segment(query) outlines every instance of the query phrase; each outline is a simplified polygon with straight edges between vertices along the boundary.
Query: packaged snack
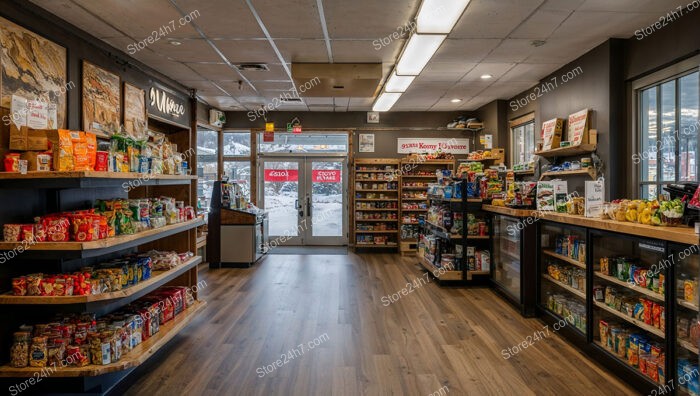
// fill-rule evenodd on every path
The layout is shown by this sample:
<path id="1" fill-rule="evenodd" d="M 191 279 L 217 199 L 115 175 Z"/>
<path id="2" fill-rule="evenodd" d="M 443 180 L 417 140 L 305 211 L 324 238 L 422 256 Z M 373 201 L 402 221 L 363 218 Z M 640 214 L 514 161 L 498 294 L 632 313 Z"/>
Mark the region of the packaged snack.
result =
<path id="1" fill-rule="evenodd" d="M 34 229 L 34 238 L 36 242 L 45 242 L 47 237 L 46 232 L 46 230 L 43 224 L 43 223 L 38 222 L 33 225 Z"/>
<path id="2" fill-rule="evenodd" d="M 21 224 L 5 224 L 3 227 L 3 236 L 5 242 L 19 242 L 21 239 Z"/>
<path id="3" fill-rule="evenodd" d="M 629 344 L 627 352 L 627 358 L 628 362 L 631 366 L 636 367 L 639 365 L 639 335 L 635 334 L 631 334 L 629 337 Z"/>
<path id="4" fill-rule="evenodd" d="M 609 326 L 607 322 L 603 320 L 599 320 L 599 328 L 600 340 L 602 345 L 608 345 L 609 330 Z"/>
<path id="5" fill-rule="evenodd" d="M 29 346 L 30 332 L 15 332 L 13 336 L 14 338 L 13 344 L 11 348 L 11 355 L 10 366 L 17 368 L 23 368 L 29 366 Z"/>
<path id="6" fill-rule="evenodd" d="M 88 162 L 88 170 L 95 170 L 96 164 L 97 142 L 95 134 L 88 132 L 82 132 L 85 140 L 87 160 Z"/>
<path id="7" fill-rule="evenodd" d="M 34 239 L 34 225 L 32 224 L 22 224 L 20 230 L 20 240 L 23 241 L 33 241 Z"/>
<path id="8" fill-rule="evenodd" d="M 660 325 L 661 319 L 661 312 L 662 308 L 659 304 L 655 303 L 653 303 L 652 310 L 652 322 L 654 327 L 659 328 L 660 328 L 661 324 Z"/>
<path id="9" fill-rule="evenodd" d="M 656 382 L 658 382 L 658 364 L 656 360 L 652 356 L 647 362 L 646 373 L 649 378 Z"/>
<path id="10" fill-rule="evenodd" d="M 697 288 L 698 282 L 696 277 L 692 279 L 688 279 L 684 280 L 683 286 L 684 294 L 684 300 L 693 303 L 697 302 L 696 301 Z"/>
<path id="11" fill-rule="evenodd" d="M 70 171 L 74 170 L 73 147 L 73 140 L 70 131 L 60 129 L 54 134 L 49 134 L 49 142 L 51 143 L 53 152 L 53 165 L 55 171 Z"/>
<path id="12" fill-rule="evenodd" d="M 5 155 L 4 162 L 4 168 L 5 172 L 18 172 L 20 171 L 19 166 L 20 154 L 18 153 L 9 153 Z"/>
<path id="13" fill-rule="evenodd" d="M 27 282 L 26 277 L 18 277 L 12 279 L 13 293 L 13 295 L 18 296 L 23 296 L 27 295 Z"/>
<path id="14" fill-rule="evenodd" d="M 39 336 L 32 339 L 32 343 L 30 348 L 29 359 L 29 367 L 46 367 L 47 364 L 48 354 L 47 338 L 45 337 Z"/>
<path id="15" fill-rule="evenodd" d="M 648 371 L 648 362 L 651 357 L 649 354 L 642 354 L 640 350 L 639 361 L 639 370 L 641 373 L 646 375 Z"/>
<path id="16" fill-rule="evenodd" d="M 646 299 L 640 299 L 640 300 L 644 307 L 643 319 L 645 323 L 649 325 L 653 325 L 653 307 L 654 303 L 650 300 Z"/>
<path id="17" fill-rule="evenodd" d="M 644 314 L 645 308 L 642 302 L 635 304 L 634 313 L 634 318 L 640 320 L 644 320 L 644 318 L 645 312 Z"/>
<path id="18" fill-rule="evenodd" d="M 663 332 L 665 332 L 665 308 L 662 306 L 660 306 L 660 314 L 659 329 Z"/>
<path id="19" fill-rule="evenodd" d="M 659 274 L 658 279 L 659 284 L 658 291 L 659 294 L 665 294 L 665 275 L 663 274 Z"/>

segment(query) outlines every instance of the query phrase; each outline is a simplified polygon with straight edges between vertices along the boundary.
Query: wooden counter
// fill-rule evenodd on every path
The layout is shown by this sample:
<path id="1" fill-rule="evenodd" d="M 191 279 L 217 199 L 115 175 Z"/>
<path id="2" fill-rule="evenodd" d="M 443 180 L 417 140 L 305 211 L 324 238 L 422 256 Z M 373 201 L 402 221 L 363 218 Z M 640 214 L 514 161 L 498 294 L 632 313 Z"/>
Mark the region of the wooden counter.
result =
<path id="1" fill-rule="evenodd" d="M 676 227 L 653 226 L 627 222 L 621 222 L 613 220 L 596 218 L 588 218 L 580 216 L 559 213 L 530 210 L 524 210 L 514 209 L 489 205 L 483 205 L 482 209 L 489 212 L 516 217 L 526 217 L 531 216 L 540 219 L 583 227 L 608 231 L 662 240 L 684 244 L 695 245 L 700 243 L 700 237 L 694 233 L 694 229 L 686 226 Z"/>

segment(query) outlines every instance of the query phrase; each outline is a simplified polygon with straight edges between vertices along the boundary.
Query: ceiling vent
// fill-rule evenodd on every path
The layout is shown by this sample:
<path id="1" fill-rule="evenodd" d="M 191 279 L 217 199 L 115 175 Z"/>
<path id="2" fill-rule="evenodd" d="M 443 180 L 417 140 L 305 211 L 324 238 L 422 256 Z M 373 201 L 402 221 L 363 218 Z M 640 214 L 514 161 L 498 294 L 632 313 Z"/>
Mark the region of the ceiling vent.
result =
<path id="1" fill-rule="evenodd" d="M 280 97 L 280 101 L 285 102 L 292 102 L 301 103 L 302 101 L 302 99 L 297 97 L 288 98 L 284 97 Z"/>
<path id="2" fill-rule="evenodd" d="M 292 72 L 293 82 L 299 89 L 300 95 L 304 97 L 347 97 L 370 98 L 375 96 L 379 90 L 383 72 L 381 63 L 360 63 L 354 64 L 346 63 L 324 64 L 316 63 L 292 63 Z"/>
<path id="3" fill-rule="evenodd" d="M 242 72 L 253 71 L 261 72 L 262 71 L 269 71 L 269 68 L 267 64 L 261 63 L 247 63 L 243 64 L 236 64 L 235 66 L 238 70 Z"/>

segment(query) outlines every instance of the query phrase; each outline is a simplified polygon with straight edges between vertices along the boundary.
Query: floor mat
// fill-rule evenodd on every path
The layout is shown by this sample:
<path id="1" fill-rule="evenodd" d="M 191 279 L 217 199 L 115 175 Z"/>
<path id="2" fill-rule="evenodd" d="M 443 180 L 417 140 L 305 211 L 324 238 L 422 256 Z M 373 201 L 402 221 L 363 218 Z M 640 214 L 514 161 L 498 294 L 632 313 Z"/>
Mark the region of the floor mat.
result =
<path id="1" fill-rule="evenodd" d="M 272 249 L 269 254 L 273 254 L 278 255 L 283 254 L 287 255 L 291 254 L 296 255 L 348 255 L 348 250 L 347 246 L 279 246 Z"/>

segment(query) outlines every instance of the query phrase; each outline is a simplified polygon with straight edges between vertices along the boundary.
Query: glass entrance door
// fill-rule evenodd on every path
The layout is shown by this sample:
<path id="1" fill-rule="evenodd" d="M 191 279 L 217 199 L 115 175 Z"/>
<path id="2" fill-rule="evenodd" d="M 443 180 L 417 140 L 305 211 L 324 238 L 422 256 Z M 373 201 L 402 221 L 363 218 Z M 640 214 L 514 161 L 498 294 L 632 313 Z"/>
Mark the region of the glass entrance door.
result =
<path id="1" fill-rule="evenodd" d="M 347 245 L 347 162 L 345 158 L 335 157 L 322 158 L 310 157 L 282 157 L 266 158 L 261 161 L 260 176 L 262 182 L 261 206 L 269 212 L 269 236 L 271 241 L 276 240 L 278 245 Z"/>

